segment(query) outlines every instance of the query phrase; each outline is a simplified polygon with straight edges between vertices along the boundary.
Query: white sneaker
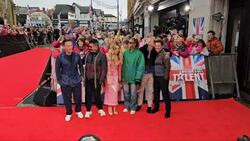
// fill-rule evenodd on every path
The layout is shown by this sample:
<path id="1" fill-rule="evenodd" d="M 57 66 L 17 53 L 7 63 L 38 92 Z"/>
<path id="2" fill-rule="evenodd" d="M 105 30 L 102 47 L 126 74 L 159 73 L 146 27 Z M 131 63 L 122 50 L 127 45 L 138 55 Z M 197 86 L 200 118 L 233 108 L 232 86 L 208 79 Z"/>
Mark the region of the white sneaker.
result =
<path id="1" fill-rule="evenodd" d="M 128 108 L 127 110 L 126 108 L 122 111 L 126 113 L 127 111 L 128 113 Z"/>
<path id="2" fill-rule="evenodd" d="M 105 116 L 107 114 L 101 109 L 97 112 L 99 113 L 101 117 Z"/>
<path id="3" fill-rule="evenodd" d="M 93 114 L 92 113 L 91 111 L 87 111 L 85 114 L 85 118 L 91 118 L 89 117 Z"/>
<path id="4" fill-rule="evenodd" d="M 68 122 L 71 120 L 72 115 L 66 115 L 65 117 L 65 121 Z"/>
<path id="5" fill-rule="evenodd" d="M 132 110 L 131 110 L 130 113 L 132 115 L 133 115 L 137 112 Z"/>
<path id="6" fill-rule="evenodd" d="M 83 116 L 82 112 L 77 112 L 76 114 L 78 118 L 82 119 L 83 117 Z"/>

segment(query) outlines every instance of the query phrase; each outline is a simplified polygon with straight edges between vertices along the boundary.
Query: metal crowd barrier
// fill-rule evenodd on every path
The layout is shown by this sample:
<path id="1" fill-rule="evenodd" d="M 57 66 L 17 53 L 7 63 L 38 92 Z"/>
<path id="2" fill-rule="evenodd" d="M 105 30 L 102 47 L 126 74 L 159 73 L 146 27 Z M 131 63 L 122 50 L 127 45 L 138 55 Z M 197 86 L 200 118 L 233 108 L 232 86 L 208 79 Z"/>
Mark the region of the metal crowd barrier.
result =
<path id="1" fill-rule="evenodd" d="M 229 54 L 228 53 L 224 54 L 206 57 L 206 63 L 207 63 L 206 67 L 209 79 L 210 85 L 209 84 L 211 91 L 213 100 L 215 98 L 215 94 L 217 93 L 219 94 L 223 93 L 224 94 L 229 93 L 231 94 L 235 92 L 235 87 L 236 89 L 236 94 L 237 98 L 240 98 L 240 94 L 239 90 L 238 79 L 236 69 L 236 54 Z"/>
<path id="2" fill-rule="evenodd" d="M 3 57 L 11 55 L 17 53 L 25 51 L 31 49 L 30 43 L 28 41 L 26 35 L 20 35 L 12 36 L 14 35 L 10 35 L 6 36 L 0 36 L 0 58 Z"/>

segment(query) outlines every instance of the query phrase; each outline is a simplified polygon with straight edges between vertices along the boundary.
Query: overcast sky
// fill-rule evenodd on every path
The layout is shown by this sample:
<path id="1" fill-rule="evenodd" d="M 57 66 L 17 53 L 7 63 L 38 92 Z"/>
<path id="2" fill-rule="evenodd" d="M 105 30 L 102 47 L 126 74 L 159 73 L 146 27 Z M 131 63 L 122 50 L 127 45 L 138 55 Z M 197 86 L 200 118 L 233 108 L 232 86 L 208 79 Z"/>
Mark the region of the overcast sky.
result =
<path id="1" fill-rule="evenodd" d="M 89 6 L 90 4 L 90 0 L 13 0 L 16 5 L 21 6 L 25 6 L 29 5 L 31 7 L 39 7 L 52 8 L 57 4 L 70 4 L 70 5 L 74 2 L 82 6 Z M 107 4 L 116 6 L 117 2 L 117 0 L 93 0 L 93 7 L 97 9 L 101 9 L 103 10 L 105 14 L 112 14 L 116 16 L 117 16 L 117 10 L 115 9 L 109 9 L 96 4 L 94 1 L 102 1 L 102 2 Z M 119 0 L 120 6 L 120 11 L 122 11 L 122 19 L 127 19 L 127 0 Z"/>

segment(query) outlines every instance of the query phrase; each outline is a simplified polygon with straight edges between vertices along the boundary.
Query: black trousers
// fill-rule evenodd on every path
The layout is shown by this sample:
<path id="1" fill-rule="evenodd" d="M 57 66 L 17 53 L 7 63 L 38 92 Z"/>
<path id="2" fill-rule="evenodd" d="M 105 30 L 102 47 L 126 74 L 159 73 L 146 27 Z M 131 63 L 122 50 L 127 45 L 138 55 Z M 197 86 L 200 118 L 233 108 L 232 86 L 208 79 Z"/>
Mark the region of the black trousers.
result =
<path id="1" fill-rule="evenodd" d="M 160 105 L 160 91 L 162 91 L 163 99 L 164 97 L 165 105 L 166 113 L 169 114 L 171 113 L 171 102 L 169 93 L 168 88 L 168 86 L 169 82 L 162 77 L 159 77 L 155 76 L 154 79 L 154 101 L 155 109 L 158 109 L 159 111 Z"/>
<path id="2" fill-rule="evenodd" d="M 64 101 L 64 102 L 66 109 L 66 113 L 67 115 L 71 115 L 72 113 L 72 94 L 73 92 L 73 96 L 75 103 L 75 112 L 79 112 L 81 111 L 82 99 L 82 90 L 81 83 L 80 83 L 74 87 L 66 86 L 61 86 L 62 93 Z"/>
<path id="3" fill-rule="evenodd" d="M 86 79 L 85 86 L 85 100 L 87 111 L 91 111 L 92 103 L 92 99 L 94 95 L 96 105 L 98 109 L 102 109 L 103 107 L 101 92 L 101 86 L 98 82 L 97 80 L 97 88 L 95 88 L 94 79 L 89 79 L 91 80 Z"/>

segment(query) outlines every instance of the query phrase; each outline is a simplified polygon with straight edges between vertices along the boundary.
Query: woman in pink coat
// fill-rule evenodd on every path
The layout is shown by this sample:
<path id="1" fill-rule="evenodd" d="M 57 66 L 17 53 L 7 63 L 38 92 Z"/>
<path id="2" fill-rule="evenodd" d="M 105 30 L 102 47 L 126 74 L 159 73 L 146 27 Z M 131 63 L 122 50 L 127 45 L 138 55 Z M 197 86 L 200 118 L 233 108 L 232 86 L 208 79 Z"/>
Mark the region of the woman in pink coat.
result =
<path id="1" fill-rule="evenodd" d="M 121 47 L 117 45 L 113 44 L 114 45 L 111 45 L 109 50 L 107 54 L 108 66 L 107 79 L 105 83 L 104 94 L 105 92 L 104 100 L 104 104 L 108 106 L 108 111 L 109 115 L 118 114 L 116 107 L 118 104 L 118 94 L 120 90 L 121 74 L 122 58 L 122 54 Z"/>

